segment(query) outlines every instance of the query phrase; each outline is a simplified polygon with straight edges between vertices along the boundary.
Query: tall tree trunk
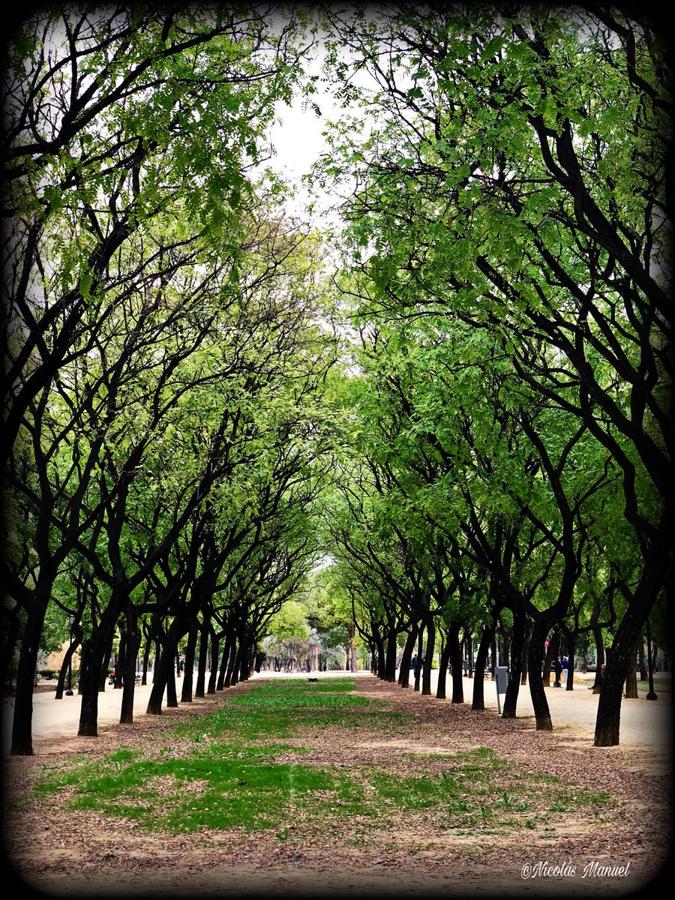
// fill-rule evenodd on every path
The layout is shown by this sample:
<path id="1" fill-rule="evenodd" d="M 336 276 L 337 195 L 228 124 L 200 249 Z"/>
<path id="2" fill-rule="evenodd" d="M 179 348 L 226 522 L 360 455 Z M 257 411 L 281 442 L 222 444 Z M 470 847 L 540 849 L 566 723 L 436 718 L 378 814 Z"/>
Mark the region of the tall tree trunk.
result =
<path id="1" fill-rule="evenodd" d="M 199 627 L 199 643 L 198 666 L 197 679 L 194 696 L 200 698 L 205 697 L 206 670 L 208 655 L 208 621 L 204 615 L 203 621 Z"/>
<path id="2" fill-rule="evenodd" d="M 88 711 L 86 728 L 90 731 L 85 732 L 85 736 L 95 736 L 97 732 L 98 685 L 99 671 L 95 666 L 93 659 L 95 651 L 91 637 L 84 640 L 81 648 L 80 671 L 78 683 L 78 692 L 82 698 L 82 705 L 87 701 Z M 81 708 L 80 721 L 80 728 L 83 716 Z"/>
<path id="3" fill-rule="evenodd" d="M 638 644 L 639 665 L 640 673 L 640 680 L 645 682 L 648 678 L 648 668 L 645 650 L 644 635 L 641 635 Z"/>
<path id="4" fill-rule="evenodd" d="M 422 678 L 422 695 L 431 695 L 431 674 L 434 654 L 435 636 L 435 626 L 431 617 L 426 624 L 427 639 L 424 658 L 424 662 Z"/>
<path id="5" fill-rule="evenodd" d="M 349 643 L 350 671 L 354 674 L 357 670 L 356 640 L 356 631 L 354 623 L 351 621 L 348 627 Z"/>
<path id="6" fill-rule="evenodd" d="M 218 674 L 219 656 L 219 638 L 214 629 L 211 629 L 210 633 L 211 643 L 211 658 L 209 679 L 207 689 L 207 694 L 215 694 Z"/>
<path id="7" fill-rule="evenodd" d="M 511 656 L 511 640 L 509 635 L 502 633 L 501 638 L 500 666 L 505 666 L 510 669 L 512 667 Z"/>
<path id="8" fill-rule="evenodd" d="M 420 691 L 422 667 L 423 645 L 423 641 L 425 625 L 423 621 L 420 625 L 418 635 L 418 640 L 417 659 L 414 674 L 414 691 Z"/>
<path id="9" fill-rule="evenodd" d="M 472 707 L 473 710 L 484 710 L 484 690 L 485 672 L 488 653 L 492 641 L 494 626 L 487 626 L 482 635 L 478 646 L 474 676 Z"/>
<path id="10" fill-rule="evenodd" d="M 80 683 L 82 696 L 79 721 L 78 736 L 97 736 L 98 704 L 98 696 L 101 678 L 105 681 L 108 655 L 111 649 L 119 613 L 129 599 L 125 588 L 114 589 L 110 600 L 90 638 L 86 672 L 84 670 L 84 658 L 80 673 Z"/>
<path id="11" fill-rule="evenodd" d="M 31 600 L 23 632 L 17 671 L 12 732 L 11 753 L 15 755 L 33 755 L 32 735 L 33 693 L 41 633 L 53 583 L 53 577 L 48 578 L 41 573 Z"/>
<path id="12" fill-rule="evenodd" d="M 152 641 L 149 632 L 146 637 L 144 648 L 143 659 L 142 676 L 141 683 L 143 686 L 147 685 L 147 678 Z"/>
<path id="13" fill-rule="evenodd" d="M 163 648 L 159 658 L 155 660 L 154 675 L 153 683 L 146 711 L 148 715 L 160 715 L 162 711 L 162 701 L 166 689 L 167 695 L 167 706 L 177 706 L 177 700 L 175 686 L 175 672 L 173 664 L 176 646 L 180 637 L 180 624 L 177 618 L 166 632 Z M 171 697 L 171 689 L 169 681 L 173 681 L 173 697 Z"/>
<path id="14" fill-rule="evenodd" d="M 518 606 L 513 612 L 513 635 L 511 649 L 511 664 L 502 713 L 503 718 L 516 718 L 517 701 L 521 684 L 521 675 L 523 652 L 523 648 L 525 641 L 526 617 L 525 612 Z"/>
<path id="15" fill-rule="evenodd" d="M 225 687 L 234 686 L 237 682 L 237 675 L 239 664 L 239 658 L 241 653 L 239 641 L 237 637 L 235 653 L 233 652 L 225 682 Z"/>
<path id="16" fill-rule="evenodd" d="M 397 645 L 397 635 L 395 630 L 392 626 L 387 633 L 384 680 L 395 683 L 396 679 L 396 667 Z"/>
<path id="17" fill-rule="evenodd" d="M 449 663 L 451 651 L 449 636 L 447 635 L 441 651 L 439 659 L 439 663 L 438 678 L 436 694 L 436 699 L 446 699 L 446 681 L 447 671 Z"/>
<path id="18" fill-rule="evenodd" d="M 240 652 L 238 680 L 243 681 L 247 680 L 249 676 L 249 643 L 247 634 L 243 634 L 240 638 Z"/>
<path id="19" fill-rule="evenodd" d="M 465 636 L 466 649 L 466 653 L 468 664 L 468 677 L 473 679 L 473 642 L 472 635 L 471 631 L 466 631 Z"/>
<path id="20" fill-rule="evenodd" d="M 629 654 L 625 672 L 625 699 L 638 699 L 638 694 L 636 670 L 636 662 L 635 658 L 637 654 L 637 647 L 634 647 L 632 653 Z"/>
<path id="21" fill-rule="evenodd" d="M 532 631 L 532 627 L 530 623 L 526 622 L 521 658 L 521 686 L 525 686 L 527 683 L 528 657 Z"/>
<path id="22" fill-rule="evenodd" d="M 223 690 L 229 661 L 232 652 L 233 644 L 233 638 L 230 634 L 226 634 L 225 643 L 224 647 L 218 675 L 218 679 L 216 687 L 218 691 Z"/>
<path id="23" fill-rule="evenodd" d="M 417 627 L 413 626 L 406 639 L 401 661 L 398 682 L 401 687 L 409 688 L 409 683 L 410 667 L 411 659 L 417 635 Z"/>
<path id="24" fill-rule="evenodd" d="M 111 660 L 113 653 L 113 648 L 115 636 L 115 627 L 110 629 L 100 667 L 98 679 L 98 692 L 105 692 L 108 676 L 108 671 L 111 667 Z"/>
<path id="25" fill-rule="evenodd" d="M 137 656 L 140 645 L 140 637 L 137 626 L 137 613 L 131 604 L 127 611 L 126 620 L 125 651 L 125 664 L 123 676 L 124 683 L 120 717 L 120 724 L 133 724 L 133 715 Z"/>
<path id="26" fill-rule="evenodd" d="M 124 680 L 124 672 L 126 664 L 126 635 L 124 631 L 121 632 L 119 642 L 119 651 L 116 662 L 114 680 L 113 685 L 114 689 L 122 689 Z"/>
<path id="27" fill-rule="evenodd" d="M 545 654 L 542 679 L 543 681 L 543 686 L 546 688 L 550 687 L 550 678 L 553 660 L 558 655 L 559 643 L 559 633 L 556 629 L 550 638 L 548 647 Z"/>
<path id="28" fill-rule="evenodd" d="M 193 697 L 192 693 L 193 689 L 193 674 L 197 636 L 197 623 L 193 622 L 188 633 L 188 638 L 186 646 L 184 664 L 184 675 L 181 696 L 181 702 L 186 703 L 192 702 Z"/>
<path id="29" fill-rule="evenodd" d="M 67 675 L 70 673 L 72 679 L 72 660 L 80 643 L 82 631 L 73 632 L 73 639 L 70 643 L 65 653 L 59 673 L 55 695 L 55 699 L 62 699 Z"/>
<path id="30" fill-rule="evenodd" d="M 566 685 L 566 691 L 572 691 L 574 686 L 575 656 L 576 652 L 577 636 L 576 632 L 570 631 L 567 637 L 567 647 L 568 651 L 567 655 L 568 659 L 568 665 Z"/>
<path id="31" fill-rule="evenodd" d="M 536 721 L 536 730 L 552 731 L 553 727 L 548 704 L 542 678 L 542 662 L 545 638 L 549 630 L 549 624 L 535 623 L 533 629 L 528 658 L 528 672 L 530 684 L 530 690 Z"/>
<path id="32" fill-rule="evenodd" d="M 166 684 L 166 693 L 167 697 L 166 704 L 167 708 L 178 708 L 177 690 L 175 668 L 173 661 L 173 652 L 168 669 Z"/>
<path id="33" fill-rule="evenodd" d="M 17 607 L 14 611 L 7 613 L 9 624 L 5 626 L 4 632 L 0 628 L 0 686 L 9 687 L 13 680 L 13 669 L 16 651 L 19 645 L 20 623 Z"/>
<path id="34" fill-rule="evenodd" d="M 601 689 L 603 665 L 605 664 L 605 653 L 604 644 L 601 627 L 597 623 L 592 627 L 593 635 L 596 648 L 596 669 L 593 687 L 593 693 L 599 693 Z"/>
<path id="35" fill-rule="evenodd" d="M 611 652 L 607 661 L 599 699 L 594 742 L 595 746 L 613 746 L 619 743 L 622 688 L 629 659 L 634 663 L 635 649 L 656 599 L 664 586 L 668 602 L 672 603 L 673 577 L 673 562 L 671 545 L 666 542 L 663 546 L 656 545 L 650 548 L 639 582 L 614 637 Z M 665 515 L 659 534 L 665 536 L 672 533 L 672 517 Z"/>
<path id="36" fill-rule="evenodd" d="M 375 636 L 376 650 L 376 674 L 379 679 L 384 679 L 384 677 L 386 666 L 386 653 L 383 639 L 378 629 L 378 631 Z"/>
<path id="37" fill-rule="evenodd" d="M 457 623 L 452 626 L 448 635 L 448 643 L 450 646 L 450 659 L 452 670 L 452 703 L 464 703 L 463 680 L 463 672 L 461 643 L 459 639 L 459 632 L 461 627 L 461 623 Z"/>
<path id="38" fill-rule="evenodd" d="M 158 668 L 158 662 L 162 654 L 162 643 L 161 639 L 158 634 L 155 639 L 155 652 L 153 662 L 153 684 L 155 679 Z"/>

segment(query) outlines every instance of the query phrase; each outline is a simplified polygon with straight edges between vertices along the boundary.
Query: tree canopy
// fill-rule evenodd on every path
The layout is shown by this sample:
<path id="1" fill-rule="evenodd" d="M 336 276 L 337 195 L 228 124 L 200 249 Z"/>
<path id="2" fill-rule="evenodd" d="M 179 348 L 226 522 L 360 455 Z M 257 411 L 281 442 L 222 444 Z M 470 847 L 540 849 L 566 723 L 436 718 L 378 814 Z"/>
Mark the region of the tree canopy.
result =
<path id="1" fill-rule="evenodd" d="M 379 676 L 407 686 L 414 653 L 422 692 L 431 692 L 431 667 L 439 666 L 437 697 L 445 698 L 445 672 L 452 669 L 452 702 L 463 702 L 462 670 L 495 665 L 496 639 L 511 671 L 505 713 L 514 716 L 521 677 L 528 677 L 538 728 L 553 728 L 544 685 L 554 647 L 570 654 L 591 634 L 605 663 L 595 738 L 599 747 L 618 743 L 623 684 L 641 649 L 652 609 L 657 633 L 672 591 L 672 312 L 669 248 L 672 183 L 670 63 L 661 35 L 648 17 L 599 6 L 590 10 L 394 5 L 380 11 L 367 7 L 52 11 L 27 17 L 8 45 L 3 91 L 3 582 L 3 682 L 16 694 L 12 752 L 32 753 L 31 698 L 38 654 L 70 636 L 80 651 L 81 735 L 96 735 L 98 695 L 114 653 L 124 721 L 131 723 L 136 669 L 155 657 L 150 714 L 176 703 L 175 662 L 185 657 L 181 702 L 247 679 L 264 653 L 294 641 L 330 655 L 342 647 L 352 668 L 362 647 Z M 338 198 L 329 222 L 288 212 L 291 184 L 267 167 L 270 126 L 281 104 L 316 96 L 320 82 L 345 114 L 325 126 L 329 150 L 317 161 L 305 189 Z M 308 51 L 321 44 L 322 76 L 307 66 Z M 473 708 L 483 709 L 482 677 L 474 683 Z"/>

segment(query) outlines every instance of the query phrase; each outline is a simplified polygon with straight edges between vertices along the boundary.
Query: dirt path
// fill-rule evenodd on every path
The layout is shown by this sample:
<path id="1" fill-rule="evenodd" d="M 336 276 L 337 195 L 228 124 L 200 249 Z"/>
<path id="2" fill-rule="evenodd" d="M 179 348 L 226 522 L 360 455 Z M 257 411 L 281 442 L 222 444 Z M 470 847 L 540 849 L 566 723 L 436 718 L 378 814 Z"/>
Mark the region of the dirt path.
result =
<path id="1" fill-rule="evenodd" d="M 374 767 L 403 778 L 414 768 L 433 773 L 448 754 L 465 754 L 477 747 L 488 748 L 526 778 L 532 771 L 588 791 L 605 791 L 613 803 L 607 816 L 586 817 L 580 808 L 562 816 L 551 814 L 551 827 L 502 832 L 428 828 L 423 820 L 387 808 L 385 826 L 365 831 L 358 819 L 309 821 L 290 814 L 288 834 L 283 840 L 270 831 L 252 834 L 238 830 L 177 835 L 144 831 L 133 822 L 65 808 L 59 794 L 37 800 L 30 785 L 49 767 L 67 762 L 77 753 L 94 760 L 121 747 L 143 747 L 170 740 L 175 721 L 202 714 L 228 702 L 235 693 L 255 689 L 255 681 L 155 717 L 140 717 L 133 728 L 108 724 L 97 739 L 69 737 L 57 732 L 36 741 L 37 756 L 4 760 L 4 767 L 12 808 L 5 821 L 6 853 L 29 886 L 71 896 L 341 896 L 430 896 L 503 894 L 517 896 L 565 895 L 616 896 L 634 889 L 654 874 L 666 857 L 670 841 L 669 747 L 659 741 L 598 750 L 584 724 L 571 722 L 553 733 L 535 732 L 529 719 L 508 720 L 412 693 L 367 676 L 357 679 L 358 692 L 383 701 L 411 717 L 404 726 L 370 727 L 368 723 L 348 734 L 335 725 L 301 734 L 305 762 L 342 767 Z M 603 873 L 602 866 L 627 867 L 625 874 Z M 529 865 L 530 878 L 522 878 L 523 867 Z"/>

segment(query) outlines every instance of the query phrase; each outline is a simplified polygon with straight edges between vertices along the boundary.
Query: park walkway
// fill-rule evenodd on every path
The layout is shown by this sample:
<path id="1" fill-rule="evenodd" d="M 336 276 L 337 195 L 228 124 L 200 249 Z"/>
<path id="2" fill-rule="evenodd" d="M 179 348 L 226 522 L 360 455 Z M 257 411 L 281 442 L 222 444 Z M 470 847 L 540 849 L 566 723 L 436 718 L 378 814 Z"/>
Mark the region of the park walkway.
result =
<path id="1" fill-rule="evenodd" d="M 672 708 L 671 692 L 662 692 L 655 703 L 643 700 L 623 700 L 621 722 L 621 744 L 626 745 L 650 745 L 661 748 L 669 746 Z M 592 682 L 592 676 L 587 676 L 585 681 L 577 672 L 574 692 L 549 688 L 548 697 L 555 729 L 571 729 L 593 735 L 598 699 L 588 687 Z M 52 691 L 35 692 L 33 699 L 34 709 L 33 733 L 38 753 L 40 739 L 76 736 L 79 721 L 80 697 L 76 694 L 56 702 Z M 122 692 L 107 685 L 105 692 L 99 694 L 99 724 L 102 728 L 118 723 Z M 2 700 L 2 755 L 9 753 L 11 729 L 12 704 L 10 700 Z M 152 685 L 136 686 L 134 702 L 134 717 L 144 715 Z M 534 717 L 528 686 L 523 686 L 519 694 L 517 712 L 518 717 Z M 490 679 L 485 679 L 485 706 L 497 710 L 496 685 Z M 308 678 L 308 673 L 261 672 L 254 674 L 252 680 L 267 678 Z M 311 673 L 311 677 L 326 679 L 354 674 L 341 671 Z M 473 691 L 473 679 L 463 678 L 465 702 L 470 705 Z M 432 670 L 432 693 L 435 694 L 438 672 Z M 373 678 L 367 670 L 354 673 L 357 678 Z M 451 681 L 448 675 L 445 692 L 451 695 Z M 182 681 L 181 677 L 177 682 L 177 692 L 180 697 Z M 437 701 L 449 704 L 450 700 Z"/>

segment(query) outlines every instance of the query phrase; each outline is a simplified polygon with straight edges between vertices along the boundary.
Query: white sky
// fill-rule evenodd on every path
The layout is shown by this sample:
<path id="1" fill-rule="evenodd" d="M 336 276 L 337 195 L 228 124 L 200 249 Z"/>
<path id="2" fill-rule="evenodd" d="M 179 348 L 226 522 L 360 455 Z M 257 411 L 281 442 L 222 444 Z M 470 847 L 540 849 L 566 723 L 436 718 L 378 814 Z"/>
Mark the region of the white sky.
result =
<path id="1" fill-rule="evenodd" d="M 319 118 L 309 101 L 297 91 L 290 106 L 283 102 L 277 103 L 276 120 L 269 133 L 269 137 L 275 152 L 273 157 L 266 164 L 297 188 L 297 200 L 291 204 L 293 213 L 306 213 L 306 204 L 310 199 L 302 183 L 303 176 L 307 175 L 320 155 L 329 148 L 322 132 L 327 126 L 327 119 L 339 120 L 343 113 L 338 104 L 327 90 L 322 90 L 322 82 L 317 81 L 318 92 L 310 99 L 322 112 Z M 319 46 L 306 66 L 312 74 L 320 74 L 321 59 L 323 55 Z M 327 197 L 321 206 L 326 206 Z"/>
<path id="2" fill-rule="evenodd" d="M 355 106 L 345 110 L 332 94 L 326 82 L 322 80 L 321 68 L 324 60 L 324 49 L 320 40 L 305 60 L 305 68 L 308 75 L 320 76 L 315 83 L 317 91 L 309 98 L 304 98 L 298 88 L 290 106 L 281 101 L 277 104 L 276 121 L 268 134 L 276 154 L 265 164 L 297 188 L 297 199 L 289 205 L 292 213 L 307 214 L 306 205 L 311 199 L 301 181 L 322 153 L 328 150 L 328 144 L 322 133 L 328 126 L 328 121 L 336 122 L 360 112 Z M 335 213 L 328 211 L 338 198 L 329 196 L 319 197 L 315 194 L 312 198 L 319 208 L 313 217 L 318 224 L 318 219 L 335 222 Z M 361 86 L 374 87 L 374 82 L 361 71 L 354 81 Z M 319 117 L 312 106 L 317 106 L 321 113 Z"/>

